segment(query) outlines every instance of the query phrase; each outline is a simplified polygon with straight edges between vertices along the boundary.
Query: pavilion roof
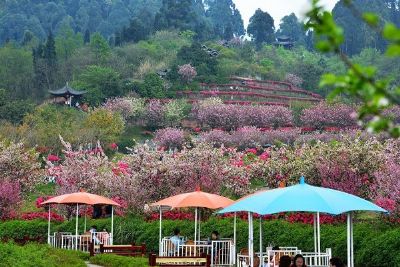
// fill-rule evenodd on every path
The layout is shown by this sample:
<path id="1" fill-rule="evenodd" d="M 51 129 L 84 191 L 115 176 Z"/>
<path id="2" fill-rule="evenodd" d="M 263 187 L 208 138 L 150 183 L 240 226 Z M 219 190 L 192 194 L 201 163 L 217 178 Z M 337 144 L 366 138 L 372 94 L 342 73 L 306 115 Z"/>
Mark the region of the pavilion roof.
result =
<path id="1" fill-rule="evenodd" d="M 66 95 L 80 96 L 86 93 L 86 91 L 79 91 L 72 88 L 67 83 L 64 87 L 57 90 L 50 90 L 49 93 L 53 95 L 59 96 Z"/>

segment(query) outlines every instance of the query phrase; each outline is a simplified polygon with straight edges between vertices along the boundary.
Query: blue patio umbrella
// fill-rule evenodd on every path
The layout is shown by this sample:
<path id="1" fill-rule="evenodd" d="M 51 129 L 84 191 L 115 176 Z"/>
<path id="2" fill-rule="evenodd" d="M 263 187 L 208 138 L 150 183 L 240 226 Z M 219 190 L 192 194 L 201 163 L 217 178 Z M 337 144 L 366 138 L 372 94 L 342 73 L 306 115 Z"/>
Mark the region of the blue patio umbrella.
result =
<path id="1" fill-rule="evenodd" d="M 304 180 L 302 176 L 299 184 L 287 187 L 262 191 L 245 197 L 218 212 L 219 214 L 244 211 L 261 215 L 273 214 L 283 212 L 310 212 L 317 213 L 319 218 L 319 213 L 326 213 L 336 215 L 348 212 L 348 267 L 354 266 L 353 262 L 352 239 L 352 216 L 351 212 L 356 211 L 388 212 L 373 203 L 359 197 L 337 190 L 309 185 Z M 319 243 L 319 221 L 318 224 L 318 252 L 320 252 Z"/>

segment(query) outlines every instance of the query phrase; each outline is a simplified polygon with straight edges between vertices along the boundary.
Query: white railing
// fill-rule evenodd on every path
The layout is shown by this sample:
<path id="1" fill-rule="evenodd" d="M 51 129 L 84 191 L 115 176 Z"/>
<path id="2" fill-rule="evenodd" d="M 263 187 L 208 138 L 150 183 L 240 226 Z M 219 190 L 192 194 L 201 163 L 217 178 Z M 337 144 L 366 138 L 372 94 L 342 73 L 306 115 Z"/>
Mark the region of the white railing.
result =
<path id="1" fill-rule="evenodd" d="M 232 241 L 233 240 L 227 239 L 225 240 L 213 240 L 211 243 L 211 265 L 214 266 L 233 266 L 234 264 L 234 245 Z"/>
<path id="2" fill-rule="evenodd" d="M 197 241 L 192 243 L 182 244 L 177 246 L 168 238 L 163 238 L 160 246 L 160 256 L 178 257 L 193 256 L 199 256 L 203 254 L 211 255 L 211 266 L 234 266 L 234 245 L 231 239 L 227 239 L 223 240 L 203 241 Z"/>
<path id="3" fill-rule="evenodd" d="M 86 252 L 89 252 L 90 243 L 93 242 L 95 245 L 95 250 L 99 250 L 99 246 L 101 243 L 105 245 L 110 245 L 112 237 L 110 233 L 104 232 L 97 232 L 89 234 L 80 235 L 76 236 L 70 233 L 64 232 L 60 232 L 58 233 L 54 233 L 54 235 L 50 236 L 50 244 L 52 247 L 66 249 L 71 250 L 75 250 L 75 249 Z"/>
<path id="4" fill-rule="evenodd" d="M 331 249 L 327 247 L 326 252 L 322 253 L 308 252 L 303 252 L 296 247 L 280 247 L 280 250 L 272 250 L 271 248 L 267 248 L 267 253 L 263 252 L 262 261 L 262 266 L 274 267 L 278 267 L 280 258 L 285 255 L 289 256 L 293 259 L 296 254 L 300 254 L 304 256 L 306 266 L 311 267 L 329 267 L 329 261 L 332 255 Z M 249 255 L 245 252 L 237 255 L 237 267 L 249 267 Z M 259 253 L 254 254 L 254 260 L 255 266 L 253 267 L 258 267 L 260 262 L 259 259 Z"/>
<path id="5" fill-rule="evenodd" d="M 276 267 L 274 266 L 279 266 L 279 261 L 282 256 L 290 256 L 292 259 L 295 255 L 303 253 L 296 247 L 287 247 L 287 249 L 283 247 L 281 249 L 281 246 L 279 250 L 267 250 L 267 251 L 266 255 L 263 255 L 262 260 L 263 258 L 263 262 L 267 262 L 269 264 L 266 266 Z"/>
<path id="6" fill-rule="evenodd" d="M 304 256 L 306 265 L 310 267 L 328 267 L 330 266 L 329 261 L 332 256 L 332 253 L 330 248 L 327 248 L 325 253 L 318 253 L 320 254 L 313 252 L 303 252 L 302 256 L 303 255 Z"/>

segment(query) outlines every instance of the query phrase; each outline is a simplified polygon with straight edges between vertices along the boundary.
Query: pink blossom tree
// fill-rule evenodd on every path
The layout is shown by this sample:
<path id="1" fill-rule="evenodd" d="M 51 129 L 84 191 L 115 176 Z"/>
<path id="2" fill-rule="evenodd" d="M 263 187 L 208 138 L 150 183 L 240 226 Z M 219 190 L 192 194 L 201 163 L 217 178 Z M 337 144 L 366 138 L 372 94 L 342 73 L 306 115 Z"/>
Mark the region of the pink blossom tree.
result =
<path id="1" fill-rule="evenodd" d="M 182 79 L 185 83 L 189 83 L 193 81 L 193 80 L 197 75 L 196 69 L 190 64 L 185 64 L 178 67 L 178 73 L 181 77 Z"/>
<path id="2" fill-rule="evenodd" d="M 166 149 L 181 149 L 183 146 L 185 142 L 185 133 L 182 129 L 172 128 L 165 128 L 156 131 L 154 140 L 158 146 L 162 147 Z"/>
<path id="3" fill-rule="evenodd" d="M 326 126 L 343 127 L 356 126 L 357 124 L 355 113 L 356 113 L 354 108 L 350 106 L 343 104 L 339 104 L 329 105 L 325 102 L 321 102 L 321 103 L 313 107 L 304 110 L 301 119 L 304 125 L 319 128 L 328 127 Z"/>

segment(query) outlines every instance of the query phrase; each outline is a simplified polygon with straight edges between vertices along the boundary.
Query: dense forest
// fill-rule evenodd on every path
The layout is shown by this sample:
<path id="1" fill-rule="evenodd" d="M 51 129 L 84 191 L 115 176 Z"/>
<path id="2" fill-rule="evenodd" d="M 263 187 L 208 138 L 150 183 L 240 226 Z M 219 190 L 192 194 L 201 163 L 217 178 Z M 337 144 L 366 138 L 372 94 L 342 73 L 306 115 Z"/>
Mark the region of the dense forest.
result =
<path id="1" fill-rule="evenodd" d="M 114 1 L 96 0 L 21 1 L 7 0 L 1 3 L 0 17 L 0 118 L 15 123 L 20 123 L 25 115 L 31 111 L 35 105 L 48 99 L 48 91 L 60 88 L 68 82 L 75 88 L 87 91 L 84 101 L 91 106 L 99 106 L 108 98 L 134 94 L 141 97 L 158 98 L 174 98 L 177 91 L 199 89 L 199 83 L 226 83 L 231 76 L 236 76 L 283 81 L 292 75 L 300 80 L 298 86 L 325 97 L 331 89 L 318 87 L 320 76 L 326 72 L 340 74 L 345 71 L 345 66 L 336 56 L 320 54 L 313 49 L 314 36 L 312 32 L 304 30 L 304 23 L 293 13 L 286 16 L 277 25 L 267 11 L 258 9 L 250 19 L 246 31 L 239 11 L 232 0 L 219 1 L 213 0 L 196 1 L 192 0 L 175 1 L 159 0 L 118 0 Z M 392 77 L 390 83 L 399 85 L 398 70 L 400 66 L 399 59 L 384 57 L 382 53 L 385 43 L 377 33 L 368 29 L 355 12 L 374 11 L 384 20 L 400 25 L 399 0 L 377 1 L 353 1 L 353 8 L 345 6 L 340 0 L 333 10 L 334 17 L 345 31 L 346 41 L 341 49 L 357 63 L 378 66 L 379 75 Z M 288 36 L 294 43 L 294 48 L 289 50 L 274 46 L 277 36 Z M 189 65 L 196 74 L 185 78 L 180 67 Z"/>

